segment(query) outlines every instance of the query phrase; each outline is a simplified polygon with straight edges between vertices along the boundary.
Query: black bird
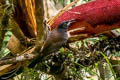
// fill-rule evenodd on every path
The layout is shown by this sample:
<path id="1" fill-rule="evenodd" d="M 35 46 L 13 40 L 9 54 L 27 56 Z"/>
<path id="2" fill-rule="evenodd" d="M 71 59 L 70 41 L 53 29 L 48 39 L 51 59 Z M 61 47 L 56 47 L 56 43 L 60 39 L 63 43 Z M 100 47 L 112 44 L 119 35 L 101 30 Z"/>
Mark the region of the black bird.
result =
<path id="1" fill-rule="evenodd" d="M 58 27 L 57 27 L 49 33 L 49 34 L 46 40 L 45 41 L 44 46 L 43 44 L 42 50 L 32 63 L 27 67 L 32 68 L 36 65 L 36 64 L 40 62 L 46 57 L 51 54 L 51 53 L 56 51 L 60 49 L 58 48 L 60 48 L 64 45 L 65 45 L 66 42 L 67 44 L 68 36 L 67 31 L 69 27 L 71 24 L 72 23 L 76 21 L 74 20 L 67 20 L 69 21 L 64 21 L 59 24 Z"/>

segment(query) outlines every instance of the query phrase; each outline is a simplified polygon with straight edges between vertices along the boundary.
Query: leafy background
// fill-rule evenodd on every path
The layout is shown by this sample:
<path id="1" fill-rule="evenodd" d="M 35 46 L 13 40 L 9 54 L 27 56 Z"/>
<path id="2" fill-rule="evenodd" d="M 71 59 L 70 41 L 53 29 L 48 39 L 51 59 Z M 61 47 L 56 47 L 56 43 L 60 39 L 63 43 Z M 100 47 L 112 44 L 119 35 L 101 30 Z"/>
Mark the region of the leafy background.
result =
<path id="1" fill-rule="evenodd" d="M 106 80 L 117 80 L 120 78 L 115 74 L 118 74 L 114 71 L 113 66 L 120 66 L 120 62 L 118 61 L 119 64 L 115 65 L 112 65 L 109 59 L 108 60 L 109 56 L 114 56 L 119 57 L 120 55 L 120 48 L 117 49 L 117 45 L 116 47 L 117 43 L 119 47 L 120 43 L 119 38 L 113 39 L 112 39 L 107 36 L 103 34 L 98 36 L 97 37 L 85 39 L 85 40 L 75 42 L 70 44 L 73 49 L 75 50 L 71 51 L 68 48 L 65 52 L 64 49 L 65 48 L 62 48 L 57 52 L 53 54 L 46 60 L 42 63 L 39 64 L 40 66 L 37 71 L 33 69 L 28 69 L 30 68 L 25 67 L 23 73 L 22 73 L 18 75 L 16 73 L 16 77 L 14 77 L 14 80 L 34 80 L 38 79 L 45 80 L 55 80 L 55 78 L 51 75 L 45 74 L 48 73 L 49 73 L 50 69 L 51 71 L 52 69 L 51 65 L 53 65 L 56 63 L 61 63 L 66 66 L 66 67 L 68 71 L 66 72 L 69 79 L 72 80 L 97 80 L 98 78 L 102 80 L 101 76 L 100 78 L 99 68 L 98 70 L 99 63 L 100 63 L 102 59 L 103 61 L 102 57 L 104 57 L 103 66 L 105 74 L 104 75 Z M 9 29 L 5 35 L 4 40 L 2 45 L 2 49 L 0 52 L 0 57 L 2 60 L 2 56 L 3 57 L 10 54 L 10 52 L 6 47 L 7 44 L 12 34 L 12 33 Z M 70 0 L 53 0 L 56 5 L 59 1 L 62 6 L 64 6 L 72 1 Z M 90 56 L 93 51 L 94 50 L 95 50 L 96 56 L 95 58 L 91 58 Z M 115 30 L 119 35 L 120 33 L 120 29 L 115 29 Z M 91 0 L 83 0 L 82 2 L 84 3 L 89 1 Z M 55 69 L 54 67 L 53 69 Z M 46 73 L 44 73 L 45 71 Z"/>

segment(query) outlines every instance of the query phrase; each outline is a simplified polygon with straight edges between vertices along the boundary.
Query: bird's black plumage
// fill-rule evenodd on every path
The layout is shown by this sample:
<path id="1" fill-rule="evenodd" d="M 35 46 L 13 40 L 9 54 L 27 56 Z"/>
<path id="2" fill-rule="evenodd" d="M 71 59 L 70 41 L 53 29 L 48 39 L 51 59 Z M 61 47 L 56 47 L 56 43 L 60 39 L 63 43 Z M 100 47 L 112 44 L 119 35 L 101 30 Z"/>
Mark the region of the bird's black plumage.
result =
<path id="1" fill-rule="evenodd" d="M 36 57 L 35 61 L 34 59 L 33 61 L 29 66 L 30 68 L 34 67 L 37 63 L 41 62 L 46 56 L 51 55 L 49 54 L 58 50 L 60 48 L 66 43 L 67 43 L 68 37 L 67 31 L 70 25 L 70 24 L 74 22 L 74 20 L 67 20 L 69 21 L 64 21 L 59 24 L 58 27 L 57 27 L 49 33 L 49 34 L 46 40 L 45 39 L 45 43 L 44 43 L 42 52 L 40 52 L 40 54 Z"/>

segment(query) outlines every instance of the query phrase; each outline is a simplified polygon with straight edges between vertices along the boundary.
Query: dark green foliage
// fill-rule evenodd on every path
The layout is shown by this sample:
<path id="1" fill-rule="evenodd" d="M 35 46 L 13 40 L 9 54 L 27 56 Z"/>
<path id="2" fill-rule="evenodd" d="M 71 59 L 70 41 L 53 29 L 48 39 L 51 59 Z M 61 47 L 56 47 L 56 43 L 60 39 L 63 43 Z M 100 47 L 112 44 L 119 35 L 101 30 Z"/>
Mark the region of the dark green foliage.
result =
<path id="1" fill-rule="evenodd" d="M 37 71 L 36 73 L 36 71 L 32 69 L 24 68 L 24 70 L 22 74 L 20 74 L 21 76 L 20 77 L 17 75 L 18 80 L 33 80 L 37 79 L 38 80 L 39 79 L 39 75 Z"/>

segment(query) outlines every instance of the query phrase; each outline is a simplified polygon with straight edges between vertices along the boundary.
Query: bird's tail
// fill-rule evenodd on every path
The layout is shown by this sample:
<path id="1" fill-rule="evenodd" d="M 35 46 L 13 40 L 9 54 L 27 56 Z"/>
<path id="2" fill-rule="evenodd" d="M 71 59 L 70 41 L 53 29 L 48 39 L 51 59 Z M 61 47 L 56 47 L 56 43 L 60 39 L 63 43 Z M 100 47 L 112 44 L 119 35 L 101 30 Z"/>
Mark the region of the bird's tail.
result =
<path id="1" fill-rule="evenodd" d="M 42 61 L 45 56 L 39 55 L 41 56 L 38 56 L 30 63 L 28 67 L 31 68 L 35 67 L 36 64 L 42 62 Z"/>

